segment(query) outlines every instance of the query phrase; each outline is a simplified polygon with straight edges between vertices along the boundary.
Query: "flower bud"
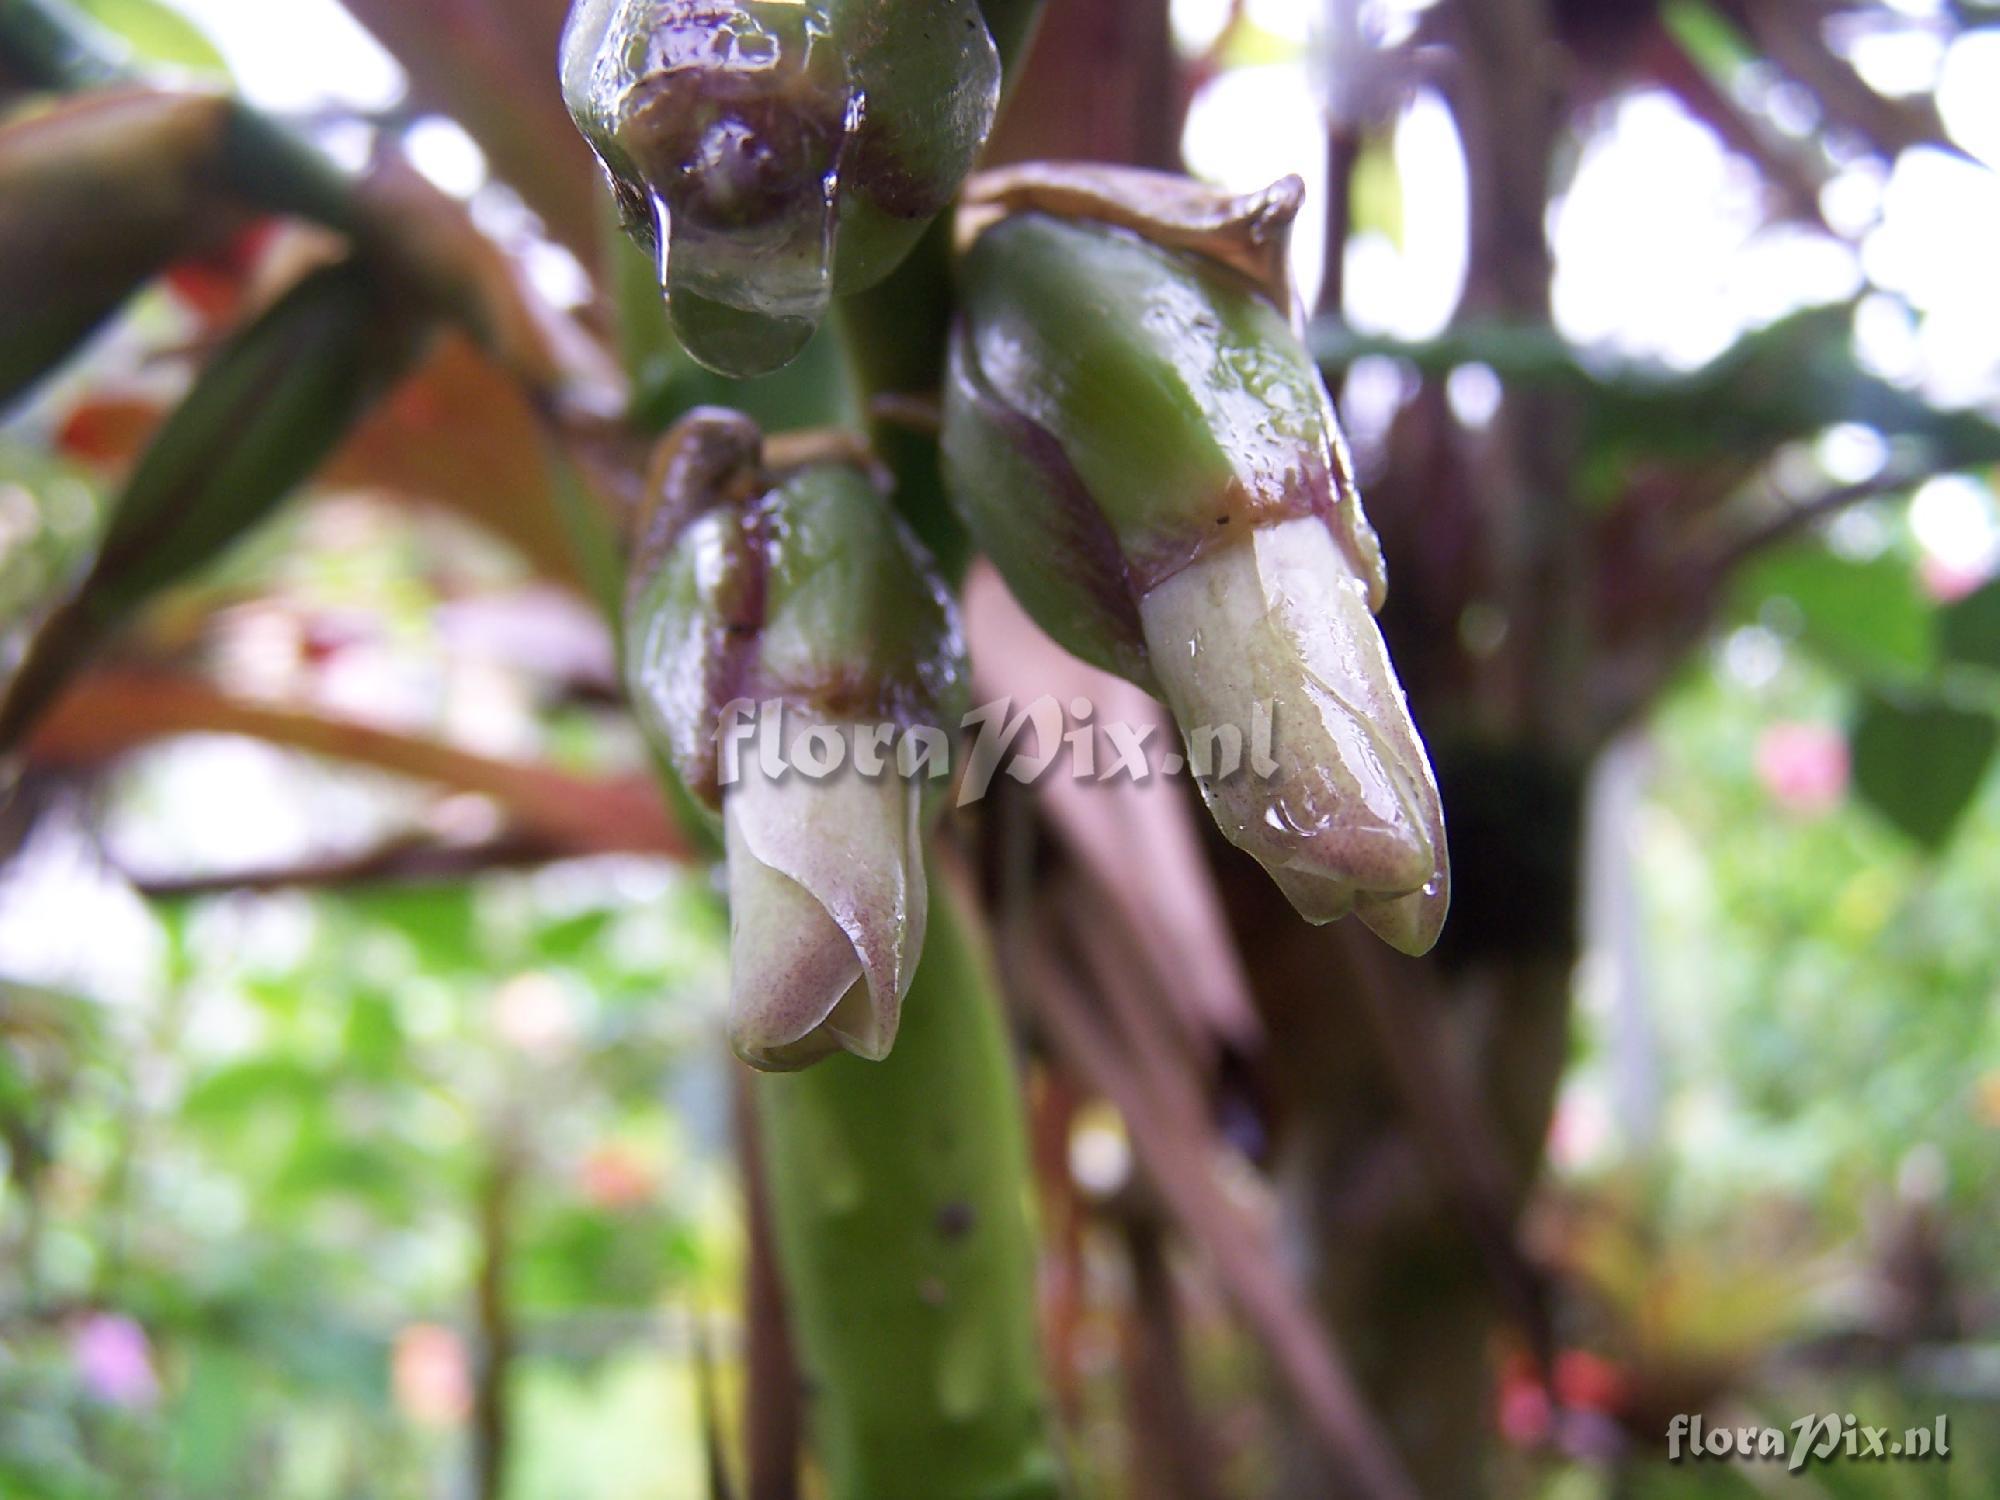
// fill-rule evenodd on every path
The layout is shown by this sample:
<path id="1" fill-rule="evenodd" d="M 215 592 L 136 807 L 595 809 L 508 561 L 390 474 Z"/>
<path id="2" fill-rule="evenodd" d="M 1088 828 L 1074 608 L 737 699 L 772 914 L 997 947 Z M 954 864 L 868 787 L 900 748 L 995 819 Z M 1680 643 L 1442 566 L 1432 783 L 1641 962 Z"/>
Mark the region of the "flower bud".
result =
<path id="1" fill-rule="evenodd" d="M 722 815 L 732 904 L 731 1039 L 743 1059 L 765 1070 L 799 1067 L 841 1048 L 876 1061 L 888 1054 L 923 940 L 926 916 L 922 845 L 929 784 L 917 772 L 944 768 L 948 757 L 917 757 L 910 730 L 940 736 L 963 715 L 967 671 L 956 605 L 856 454 L 821 448 L 787 468 L 747 417 L 705 409 L 688 416 L 664 440 L 655 467 L 654 500 L 637 545 L 626 619 L 627 675 L 644 723 L 695 800 Z"/>
<path id="2" fill-rule="evenodd" d="M 832 295 L 862 290 L 890 273 L 957 191 L 991 128 L 999 97 L 1000 60 L 975 0 L 576 0 L 563 41 L 562 80 L 571 113 L 609 172 L 628 230 L 657 253 L 676 331 L 696 360 L 726 375 L 749 376 L 773 370 L 797 355 L 820 322 Z"/>
<path id="3" fill-rule="evenodd" d="M 1436 784 L 1374 619 L 1387 589 L 1379 546 L 1361 507 L 1325 388 L 1287 318 L 1282 243 L 1299 198 L 1295 181 L 1245 199 L 1223 200 L 1176 179 L 1098 169 L 1036 168 L 976 182 L 969 196 L 961 316 L 953 337 L 943 442 L 949 485 L 969 528 L 1039 624 L 1074 653 L 1158 693 L 1175 713 L 1212 813 L 1225 836 L 1262 862 L 1304 917 L 1321 924 L 1353 912 L 1398 949 L 1423 953 L 1435 942 L 1449 900 L 1445 835 Z M 1260 720 L 1270 726 L 1270 764 L 1204 776 L 1218 733 L 1251 737 Z"/>

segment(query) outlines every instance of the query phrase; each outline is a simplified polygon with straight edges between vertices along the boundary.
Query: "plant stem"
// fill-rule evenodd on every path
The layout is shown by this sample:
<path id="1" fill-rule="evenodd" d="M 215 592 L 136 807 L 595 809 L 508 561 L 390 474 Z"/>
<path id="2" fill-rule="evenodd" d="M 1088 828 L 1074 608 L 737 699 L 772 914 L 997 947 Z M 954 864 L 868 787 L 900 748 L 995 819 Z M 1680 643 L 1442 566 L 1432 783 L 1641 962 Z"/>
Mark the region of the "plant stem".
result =
<path id="1" fill-rule="evenodd" d="M 931 401 L 941 387 L 952 308 L 952 213 L 941 215 L 900 268 L 877 288 L 846 299 L 840 308 L 840 329 L 856 394 L 869 415 L 871 441 L 896 479 L 896 505 L 938 562 L 947 579 L 958 581 L 970 560 L 969 540 L 946 501 L 935 434 L 881 418 L 878 397 L 898 398 L 901 405 Z M 983 0 L 982 8 L 1001 55 L 1009 91 L 1042 8 L 1042 0 Z"/>
<path id="2" fill-rule="evenodd" d="M 840 1055 L 802 1074 L 760 1079 L 759 1090 L 776 1244 L 788 1288 L 816 1446 L 832 1500 L 1054 1500 L 1063 1490 L 1050 1438 L 1036 1333 L 1029 1176 L 1017 1080 L 988 962 L 972 935 L 963 901 L 947 880 L 933 879 L 927 948 L 907 1003 L 895 1054 L 879 1065 Z"/>

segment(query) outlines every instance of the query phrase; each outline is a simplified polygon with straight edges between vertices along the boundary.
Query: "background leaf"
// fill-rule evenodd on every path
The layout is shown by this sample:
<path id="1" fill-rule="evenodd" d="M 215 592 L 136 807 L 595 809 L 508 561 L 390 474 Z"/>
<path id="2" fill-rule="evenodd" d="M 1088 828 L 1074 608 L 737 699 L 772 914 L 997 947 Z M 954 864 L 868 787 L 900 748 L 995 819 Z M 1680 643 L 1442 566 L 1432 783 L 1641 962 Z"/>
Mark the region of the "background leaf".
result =
<path id="1" fill-rule="evenodd" d="M 2000 738 L 2000 729 L 1991 717 L 1938 702 L 1900 705 L 1872 695 L 1864 704 L 1852 734 L 1855 785 L 1865 799 L 1901 831 L 1929 851 L 1941 850 L 1978 792 Z"/>

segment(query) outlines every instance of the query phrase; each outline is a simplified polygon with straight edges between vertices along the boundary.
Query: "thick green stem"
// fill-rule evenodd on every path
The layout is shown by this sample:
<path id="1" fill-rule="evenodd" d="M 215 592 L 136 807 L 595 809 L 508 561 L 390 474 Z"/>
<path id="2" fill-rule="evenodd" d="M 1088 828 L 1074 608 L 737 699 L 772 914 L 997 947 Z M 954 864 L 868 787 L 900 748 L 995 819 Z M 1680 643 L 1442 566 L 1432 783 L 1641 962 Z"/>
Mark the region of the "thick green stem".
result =
<path id="1" fill-rule="evenodd" d="M 854 385 L 868 410 L 871 440 L 895 477 L 895 503 L 950 579 L 960 578 L 970 560 L 970 543 L 945 498 L 936 434 L 910 421 L 910 413 L 934 399 L 942 384 L 953 298 L 951 273 L 952 215 L 947 212 L 937 220 L 898 270 L 878 287 L 842 302 L 840 324 Z M 1042 8 L 1042 0 L 982 0 L 982 8 L 999 50 L 1009 92 Z"/>
<path id="2" fill-rule="evenodd" d="M 1052 1500 L 1062 1492 L 1037 1349 L 1029 1175 L 1017 1079 L 991 973 L 956 891 L 934 879 L 927 950 L 908 997 L 896 1052 L 880 1065 L 840 1055 L 802 1074 L 759 1079 L 774 1226 L 807 1388 L 811 1425 L 831 1500 Z"/>
<path id="3" fill-rule="evenodd" d="M 934 402 L 943 380 L 951 308 L 951 215 L 944 215 L 931 228 L 900 269 L 878 288 L 844 300 L 840 312 L 840 328 L 854 384 L 870 402 L 870 441 L 894 475 L 896 505 L 950 579 L 961 578 L 970 557 L 970 542 L 946 500 L 936 433 L 908 423 L 907 411 Z"/>

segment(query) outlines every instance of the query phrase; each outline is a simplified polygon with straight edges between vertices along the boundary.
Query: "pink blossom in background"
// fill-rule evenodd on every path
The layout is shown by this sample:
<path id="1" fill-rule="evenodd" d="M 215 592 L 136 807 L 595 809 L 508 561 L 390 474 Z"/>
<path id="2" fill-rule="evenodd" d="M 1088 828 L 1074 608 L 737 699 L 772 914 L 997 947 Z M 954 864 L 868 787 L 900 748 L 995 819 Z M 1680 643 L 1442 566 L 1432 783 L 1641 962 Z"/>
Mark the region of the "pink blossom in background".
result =
<path id="1" fill-rule="evenodd" d="M 82 1384 L 91 1397 L 105 1404 L 134 1409 L 151 1408 L 160 1396 L 149 1340 L 142 1326 L 127 1316 L 95 1312 L 82 1319 L 73 1330 L 71 1345 L 72 1362 Z"/>
<path id="2" fill-rule="evenodd" d="M 1822 816 L 1839 806 L 1845 797 L 1850 777 L 1850 754 L 1844 734 L 1830 726 L 1808 723 L 1787 723 L 1770 726 L 1758 738 L 1755 756 L 1757 776 L 1774 801 L 1786 811 L 1802 817 Z"/>
<path id="3" fill-rule="evenodd" d="M 1993 575 L 1991 569 L 1982 563 L 1968 563 L 1925 551 L 1919 560 L 1919 577 L 1925 595 L 1936 603 L 1951 603 L 1970 595 L 1986 584 Z"/>
<path id="4" fill-rule="evenodd" d="M 583 1197 L 596 1208 L 609 1211 L 635 1207 L 651 1201 L 656 1191 L 656 1173 L 643 1157 L 629 1146 L 611 1141 L 593 1148 L 578 1166 L 578 1184 Z"/>
<path id="5" fill-rule="evenodd" d="M 464 1421 L 473 1405 L 471 1365 L 463 1340 L 453 1330 L 438 1325 L 420 1324 L 405 1328 L 396 1339 L 392 1355 L 392 1387 L 396 1407 L 407 1419 L 421 1426 L 438 1428 L 453 1427 Z"/>

